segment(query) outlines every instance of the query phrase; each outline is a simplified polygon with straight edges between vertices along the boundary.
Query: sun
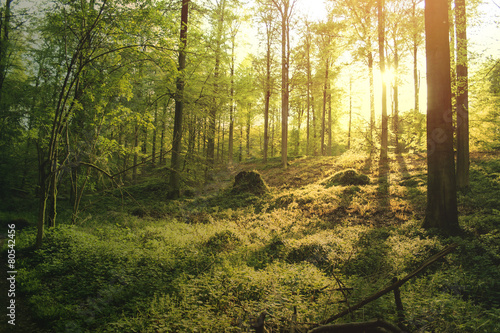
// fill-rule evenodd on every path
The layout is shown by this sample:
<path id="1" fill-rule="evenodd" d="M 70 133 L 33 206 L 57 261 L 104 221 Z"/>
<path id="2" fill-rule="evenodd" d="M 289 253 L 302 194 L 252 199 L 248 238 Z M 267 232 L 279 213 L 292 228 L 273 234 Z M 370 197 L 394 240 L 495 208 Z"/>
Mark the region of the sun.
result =
<path id="1" fill-rule="evenodd" d="M 395 75 L 393 69 L 389 67 L 384 70 L 386 71 L 382 73 L 382 81 L 387 85 L 391 85 L 395 78 Z"/>

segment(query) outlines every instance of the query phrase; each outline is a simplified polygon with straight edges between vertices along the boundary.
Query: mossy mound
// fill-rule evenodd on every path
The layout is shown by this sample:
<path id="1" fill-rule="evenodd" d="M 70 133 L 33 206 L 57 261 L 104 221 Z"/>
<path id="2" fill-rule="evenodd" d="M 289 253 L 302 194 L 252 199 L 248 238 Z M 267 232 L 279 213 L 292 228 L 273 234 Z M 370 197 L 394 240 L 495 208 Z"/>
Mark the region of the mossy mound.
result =
<path id="1" fill-rule="evenodd" d="M 207 240 L 205 244 L 205 249 L 213 253 L 222 253 L 222 252 L 234 250 L 241 242 L 238 236 L 233 232 L 229 230 L 224 230 L 216 233 Z"/>
<path id="2" fill-rule="evenodd" d="M 369 177 L 363 174 L 358 173 L 355 169 L 347 169 L 338 172 L 333 175 L 323 182 L 322 185 L 329 187 L 337 185 L 343 186 L 354 185 L 366 185 L 370 183 Z"/>
<path id="3" fill-rule="evenodd" d="M 255 195 L 261 195 L 269 191 L 269 190 L 265 182 L 259 173 L 255 171 L 242 171 L 236 175 L 235 179 L 231 193 L 236 194 L 247 193 L 251 193 Z"/>

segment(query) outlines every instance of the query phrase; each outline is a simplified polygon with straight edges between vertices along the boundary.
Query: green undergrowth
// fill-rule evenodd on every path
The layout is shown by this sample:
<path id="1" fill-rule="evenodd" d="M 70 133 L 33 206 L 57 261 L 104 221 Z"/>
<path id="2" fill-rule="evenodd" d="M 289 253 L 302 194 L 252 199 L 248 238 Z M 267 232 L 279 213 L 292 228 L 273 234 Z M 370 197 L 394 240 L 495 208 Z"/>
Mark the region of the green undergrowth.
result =
<path id="1" fill-rule="evenodd" d="M 288 188 L 271 185 L 269 193 L 261 196 L 246 193 L 232 194 L 230 187 L 209 195 L 175 201 L 160 200 L 152 194 L 147 198 L 124 199 L 114 196 L 105 198 L 86 210 L 76 225 L 63 224 L 47 232 L 43 249 L 32 250 L 36 230 L 27 228 L 17 234 L 19 288 L 40 323 L 55 332 L 246 332 L 259 314 L 265 311 L 267 330 L 289 332 L 295 312 L 297 328 L 303 331 L 388 286 L 394 277 L 402 278 L 417 268 L 425 260 L 451 243 L 459 243 L 457 249 L 402 286 L 401 293 L 405 316 L 404 323 L 413 332 L 500 332 L 500 216 L 499 179 L 500 165 L 496 159 L 479 158 L 471 164 L 471 190 L 459 195 L 460 221 L 464 233 L 460 237 L 446 238 L 420 229 L 425 189 L 420 179 L 422 161 L 408 156 L 392 160 L 387 184 L 376 170 L 363 168 L 366 159 L 338 157 L 339 165 L 332 159 L 298 159 L 293 161 L 284 179 L 291 180 L 319 169 L 318 164 L 332 163 L 331 172 L 315 173 L 310 182 L 288 183 Z M 395 324 L 398 320 L 393 294 L 388 294 L 336 322 L 360 321 L 379 317 Z M 324 186 L 324 181 L 343 168 L 352 168 L 370 178 L 370 185 Z M 260 170 L 267 184 L 278 184 L 276 169 Z M 144 215 L 134 211 L 142 207 Z"/>

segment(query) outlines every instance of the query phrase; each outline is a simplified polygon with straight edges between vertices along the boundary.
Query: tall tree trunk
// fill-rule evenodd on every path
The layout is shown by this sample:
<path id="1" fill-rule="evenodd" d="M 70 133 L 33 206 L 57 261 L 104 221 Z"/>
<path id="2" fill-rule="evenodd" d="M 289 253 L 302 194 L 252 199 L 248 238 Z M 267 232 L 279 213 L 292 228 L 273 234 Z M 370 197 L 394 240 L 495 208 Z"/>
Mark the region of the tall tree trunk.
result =
<path id="1" fill-rule="evenodd" d="M 247 158 L 250 157 L 250 140 L 251 122 L 251 118 L 250 109 L 251 107 L 249 105 L 249 109 L 247 114 L 246 135 L 246 147 L 247 155 L 246 153 Z"/>
<path id="2" fill-rule="evenodd" d="M 271 92 L 271 41 L 272 43 L 271 37 L 272 30 L 271 22 L 266 22 L 267 35 L 266 46 L 266 71 L 265 94 L 265 98 L 264 121 L 264 135 L 263 158 L 263 162 L 267 163 L 268 156 L 269 134 L 269 112 Z"/>
<path id="3" fill-rule="evenodd" d="M 394 86 L 393 90 L 394 96 L 394 109 L 393 126 L 395 146 L 395 151 L 397 154 L 400 153 L 399 136 L 399 55 L 398 44 L 397 39 L 395 34 L 394 39 Z"/>
<path id="4" fill-rule="evenodd" d="M 137 149 L 139 145 L 139 125 L 136 124 L 134 128 L 134 152 L 133 165 L 132 174 L 133 172 L 132 180 L 135 182 L 137 179 L 138 160 L 138 156 Z"/>
<path id="5" fill-rule="evenodd" d="M 382 123 L 381 142 L 380 163 L 387 163 L 388 153 L 388 127 L 387 104 L 387 86 L 386 82 L 385 47 L 385 27 L 384 0 L 377 0 L 378 10 L 378 33 L 379 47 L 380 69 L 382 78 Z"/>
<path id="6" fill-rule="evenodd" d="M 39 170 L 38 174 L 39 178 L 39 201 L 37 227 L 36 248 L 41 248 L 43 241 L 45 221 L 46 210 L 47 206 L 47 200 L 48 198 L 46 188 L 47 184 L 47 180 L 46 163 L 42 157 L 40 157 L 40 151 L 39 154 Z"/>
<path id="7" fill-rule="evenodd" d="M 347 149 L 349 150 L 351 147 L 351 136 L 352 116 L 352 77 L 350 77 L 349 82 L 349 111 L 348 130 L 348 138 Z"/>
<path id="8" fill-rule="evenodd" d="M 218 4 L 218 16 L 215 45 L 215 62 L 214 73 L 213 102 L 209 114 L 209 123 L 207 147 L 207 176 L 209 175 L 208 170 L 213 167 L 215 159 L 215 145 L 216 127 L 217 111 L 220 105 L 219 90 L 219 81 L 221 69 L 222 46 L 223 44 L 222 38 L 224 21 L 224 15 L 226 0 L 221 0 Z"/>
<path id="9" fill-rule="evenodd" d="M 328 56 L 325 62 L 325 73 L 323 89 L 323 96 L 322 113 L 321 134 L 321 156 L 324 156 L 326 151 L 325 147 L 325 143 L 326 121 L 326 117 L 327 95 L 328 85 L 329 65 L 329 61 Z"/>
<path id="10" fill-rule="evenodd" d="M 459 230 L 458 221 L 455 171 L 453 144 L 453 131 L 451 93 L 449 30 L 448 9 L 448 0 L 426 0 L 425 11 L 426 51 L 427 73 L 427 92 L 428 96 L 427 115 L 427 155 L 428 175 L 426 216 L 423 224 L 423 228 L 436 228 L 442 232 L 453 233 Z"/>
<path id="11" fill-rule="evenodd" d="M 457 186 L 459 190 L 469 189 L 469 127 L 468 94 L 468 64 L 467 29 L 466 4 L 466 0 L 455 0 L 455 10 L 457 54 L 456 66 L 457 88 L 456 102 L 457 122 Z"/>
<path id="12" fill-rule="evenodd" d="M 297 157 L 300 153 L 300 135 L 302 116 L 304 111 L 302 105 L 302 103 L 299 103 L 297 115 L 297 132 L 296 151 L 296 152 Z"/>
<path id="13" fill-rule="evenodd" d="M 158 105 L 156 101 L 154 107 L 155 107 L 154 112 L 154 126 L 152 136 L 152 160 L 151 162 L 153 166 L 156 164 L 156 145 L 157 137 L 158 117 Z"/>
<path id="14" fill-rule="evenodd" d="M 416 5 L 417 1 L 413 0 L 412 6 L 413 24 L 413 53 L 413 66 L 414 88 L 414 107 L 415 111 L 419 112 L 419 85 L 418 64 L 418 58 L 417 60 L 418 52 L 418 24 L 416 12 Z"/>
<path id="15" fill-rule="evenodd" d="M 368 56 L 369 83 L 370 94 L 369 99 L 370 97 L 370 113 L 369 136 L 370 154 L 371 156 L 374 152 L 375 145 L 374 144 L 375 120 L 375 114 L 374 91 L 374 85 L 373 62 L 373 55 L 370 49 Z"/>
<path id="16" fill-rule="evenodd" d="M 329 92 L 327 97 L 328 107 L 328 123 L 327 130 L 328 136 L 327 155 L 330 156 L 332 155 L 332 95 L 330 91 L 331 87 L 330 83 L 329 82 L 328 87 Z"/>
<path id="17" fill-rule="evenodd" d="M 282 26 L 282 140 L 281 145 L 282 165 L 286 170 L 288 163 L 288 111 L 289 103 L 288 76 L 288 68 L 289 70 L 288 61 L 289 57 L 287 52 L 288 42 L 287 44 L 289 32 L 287 28 L 288 14 L 288 3 L 286 1 L 283 9 Z"/>
<path id="18" fill-rule="evenodd" d="M 190 0 L 182 0 L 181 19 L 179 50 L 179 63 L 178 67 L 179 73 L 176 84 L 175 108 L 172 151 L 170 181 L 171 191 L 170 196 L 177 199 L 180 195 L 180 155 L 182 148 L 182 124 L 184 101 L 184 70 L 186 66 L 186 57 L 187 35 L 188 24 L 189 4 Z"/>
<path id="19" fill-rule="evenodd" d="M 311 106 L 312 122 L 313 140 L 313 155 L 317 155 L 317 151 L 316 140 L 317 136 L 316 125 L 316 116 L 315 112 L 314 95 L 312 95 L 311 98 Z"/>
<path id="20" fill-rule="evenodd" d="M 229 121 L 229 125 L 228 160 L 229 164 L 233 164 L 233 145 L 234 137 L 233 139 L 234 133 L 234 89 L 235 55 L 235 35 L 233 34 L 231 39 L 232 43 L 231 50 L 231 58 L 230 81 L 230 100 Z"/>
<path id="21" fill-rule="evenodd" d="M 0 19 L 0 111 L 3 107 L 3 86 L 6 77 L 8 64 L 9 50 L 9 35 L 10 31 L 11 9 L 11 4 L 14 0 L 5 0 L 5 13 Z"/>
<path id="22" fill-rule="evenodd" d="M 283 0 L 279 2 L 276 0 L 272 0 L 281 15 L 281 26 L 282 30 L 281 34 L 282 40 L 282 85 L 281 89 L 282 97 L 282 129 L 281 127 L 282 135 L 281 146 L 282 166 L 286 169 L 288 165 L 288 130 L 289 96 L 289 57 L 290 59 L 289 27 L 293 5 L 290 4 L 290 0 Z"/>
<path id="23" fill-rule="evenodd" d="M 309 155 L 310 143 L 310 120 L 311 96 L 311 64 L 310 57 L 311 37 L 309 27 L 309 22 L 306 22 L 306 29 L 307 27 L 306 36 L 306 46 L 307 68 L 307 94 L 306 98 L 307 104 L 307 112 L 306 145 L 306 155 Z"/>

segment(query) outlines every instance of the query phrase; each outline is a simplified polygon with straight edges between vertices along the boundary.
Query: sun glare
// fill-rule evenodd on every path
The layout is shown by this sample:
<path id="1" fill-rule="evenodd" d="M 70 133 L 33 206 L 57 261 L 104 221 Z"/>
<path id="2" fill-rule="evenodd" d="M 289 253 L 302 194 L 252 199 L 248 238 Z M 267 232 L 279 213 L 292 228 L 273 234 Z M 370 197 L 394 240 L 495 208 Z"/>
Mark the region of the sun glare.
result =
<path id="1" fill-rule="evenodd" d="M 323 21 L 327 18 L 327 13 L 324 2 L 323 0 L 298 0 L 297 5 L 297 11 L 299 15 L 307 17 L 311 21 Z"/>
<path id="2" fill-rule="evenodd" d="M 387 85 L 391 85 L 394 79 L 394 73 L 392 69 L 391 68 L 387 68 L 383 74 L 382 72 L 382 78 L 383 82 Z"/>

